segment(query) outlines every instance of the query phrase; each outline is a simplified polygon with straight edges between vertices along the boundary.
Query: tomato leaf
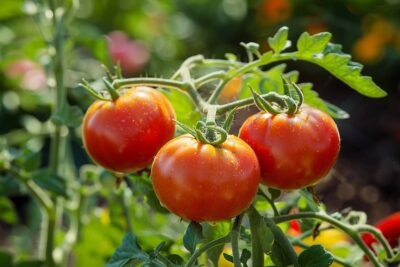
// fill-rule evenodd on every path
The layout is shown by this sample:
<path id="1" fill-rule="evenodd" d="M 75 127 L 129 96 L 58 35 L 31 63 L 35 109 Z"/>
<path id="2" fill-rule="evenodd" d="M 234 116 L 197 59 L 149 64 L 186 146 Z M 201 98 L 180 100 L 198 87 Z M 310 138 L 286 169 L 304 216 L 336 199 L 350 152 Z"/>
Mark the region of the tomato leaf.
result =
<path id="1" fill-rule="evenodd" d="M 271 256 L 270 256 L 272 261 L 275 265 L 277 267 L 286 267 L 291 265 L 291 262 L 284 249 L 280 246 L 278 242 L 274 242 L 272 249 Z"/>
<path id="2" fill-rule="evenodd" d="M 328 252 L 320 245 L 313 245 L 307 249 L 302 252 L 299 256 L 298 260 L 301 267 L 329 267 L 333 262 L 333 258 L 332 254 Z"/>
<path id="3" fill-rule="evenodd" d="M 173 263 L 177 265 L 183 265 L 184 261 L 182 257 L 176 254 L 171 254 L 167 256 L 168 260 L 169 260 Z"/>
<path id="4" fill-rule="evenodd" d="M 65 125 L 69 127 L 75 127 L 73 128 L 80 126 L 81 123 L 83 118 L 83 113 L 81 109 L 77 106 L 74 106 L 66 105 L 63 109 L 55 113 L 51 118 L 54 124 L 59 125 Z"/>
<path id="5" fill-rule="evenodd" d="M 304 102 L 310 106 L 314 107 L 323 111 L 327 113 L 334 118 L 339 119 L 346 119 L 350 117 L 350 115 L 344 110 L 328 102 L 321 99 L 316 91 L 313 91 L 312 88 L 313 85 L 310 83 L 305 83 L 301 84 L 298 84 L 302 91 L 304 96 Z"/>
<path id="6" fill-rule="evenodd" d="M 252 234 L 251 238 L 257 240 L 259 245 L 261 246 L 264 253 L 270 253 L 274 242 L 274 236 L 271 230 L 266 224 L 262 216 L 254 209 L 249 209 L 250 228 L 252 229 Z"/>
<path id="7" fill-rule="evenodd" d="M 32 173 L 32 180 L 38 185 L 42 188 L 51 192 L 57 195 L 65 197 L 65 198 L 69 196 L 67 194 L 67 189 L 66 182 L 63 178 L 57 175 L 52 174 L 47 170 L 42 169 L 44 170 L 39 170 Z"/>
<path id="8" fill-rule="evenodd" d="M 251 257 L 251 252 L 247 249 L 243 249 L 242 253 L 240 257 L 240 262 L 242 263 L 244 267 L 248 267 L 247 263 L 248 261 Z"/>
<path id="9" fill-rule="evenodd" d="M 184 235 L 183 240 L 184 246 L 189 252 L 193 253 L 196 249 L 197 244 L 204 238 L 202 232 L 202 227 L 199 223 L 195 222 L 192 221 L 189 225 Z"/>
<path id="10" fill-rule="evenodd" d="M 328 71 L 336 77 L 361 94 L 369 97 L 376 98 L 384 97 L 388 94 L 374 83 L 371 77 L 361 75 L 362 65 L 357 63 L 351 62 L 351 56 L 340 52 L 341 53 L 330 52 L 326 54 L 321 52 L 320 50 L 323 45 L 322 42 L 318 47 L 318 49 L 310 49 L 314 53 L 304 52 L 297 52 L 296 54 L 299 59 L 307 61 L 318 65 L 322 67 Z"/>
<path id="11" fill-rule="evenodd" d="M 117 249 L 112 256 L 108 262 L 105 267 L 121 267 L 123 266 L 132 260 L 136 260 L 140 262 L 147 261 L 149 258 L 147 254 L 141 250 L 140 246 L 138 245 L 136 236 L 134 236 L 131 232 L 124 237 L 122 245 L 119 247 Z"/>
<path id="12" fill-rule="evenodd" d="M 218 238 L 225 236 L 229 233 L 231 227 L 229 222 L 218 222 L 220 223 L 213 224 L 205 223 L 203 224 L 203 228 L 204 242 L 209 242 Z M 224 247 L 224 245 L 219 245 L 207 250 L 207 256 L 210 261 L 216 266 L 218 265 L 218 261 Z"/>
<path id="13" fill-rule="evenodd" d="M 331 33 L 325 32 L 319 33 L 311 36 L 306 32 L 304 32 L 299 38 L 297 42 L 298 55 L 299 54 L 313 56 L 313 55 L 318 54 L 323 52 L 332 36 Z"/>
<path id="14" fill-rule="evenodd" d="M 197 121 L 201 119 L 201 115 L 197 110 L 195 105 L 191 98 L 186 94 L 178 90 L 174 89 L 170 89 L 162 91 L 167 97 L 170 101 L 175 111 L 177 118 L 177 120 L 188 126 L 193 127 L 196 125 Z"/>
<path id="15" fill-rule="evenodd" d="M 273 37 L 269 37 L 268 39 L 268 43 L 271 48 L 276 52 L 274 53 L 279 53 L 287 48 L 288 48 L 291 46 L 291 42 L 287 40 L 288 36 L 288 27 L 284 26 L 285 27 L 281 27 Z"/>
<path id="16" fill-rule="evenodd" d="M 281 191 L 277 189 L 269 188 L 268 187 L 268 191 L 271 196 L 271 198 L 273 201 L 277 199 L 281 195 Z"/>

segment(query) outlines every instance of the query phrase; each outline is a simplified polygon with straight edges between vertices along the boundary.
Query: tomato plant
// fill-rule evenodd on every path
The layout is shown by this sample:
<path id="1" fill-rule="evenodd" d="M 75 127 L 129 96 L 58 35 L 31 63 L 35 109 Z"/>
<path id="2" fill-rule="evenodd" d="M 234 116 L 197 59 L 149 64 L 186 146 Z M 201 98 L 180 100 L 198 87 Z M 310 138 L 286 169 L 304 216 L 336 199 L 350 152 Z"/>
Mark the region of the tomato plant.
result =
<path id="1" fill-rule="evenodd" d="M 396 213 L 390 215 L 382 219 L 375 224 L 375 227 L 380 230 L 392 247 L 394 247 L 398 246 L 400 238 L 400 230 L 399 226 L 400 222 L 400 212 L 396 212 Z M 372 246 L 373 243 L 378 243 L 378 242 L 374 236 L 370 234 L 366 234 L 362 236 L 364 241 L 367 245 Z"/>
<path id="2" fill-rule="evenodd" d="M 30 87 L 29 96 L 45 96 L 47 115 L 36 119 L 33 113 L 23 118 L 25 128 L 0 136 L 0 192 L 8 197 L 0 197 L 0 219 L 13 223 L 19 219 L 13 212 L 13 194 L 28 194 L 36 201 L 29 208 L 41 221 L 21 231 L 32 240 L 32 251 L 0 252 L 0 265 L 50 267 L 73 266 L 102 266 L 107 260 L 106 267 L 148 266 L 167 267 L 220 266 L 224 264 L 235 267 L 262 266 L 326 267 L 338 264 L 349 267 L 365 264 L 361 258 L 365 255 L 370 266 L 380 267 L 398 262 L 400 258 L 394 237 L 398 233 L 392 223 L 380 223 L 375 227 L 367 224 L 365 213 L 349 210 L 333 213 L 318 201 L 315 191 L 303 189 L 318 183 L 332 168 L 339 151 L 339 134 L 333 119 L 344 119 L 349 117 L 346 111 L 320 98 L 310 83 L 301 82 L 297 70 L 286 71 L 285 61 L 305 61 L 319 66 L 359 93 L 376 99 L 387 94 L 368 77 L 361 75 L 362 67 L 342 51 L 342 46 L 331 42 L 331 33 L 325 32 L 300 34 L 294 46 L 289 39 L 289 27 L 283 27 L 274 35 L 259 43 L 241 43 L 247 58 L 228 53 L 221 60 L 200 55 L 189 56 L 176 70 L 161 72 L 153 62 L 173 66 L 182 49 L 172 41 L 180 38 L 183 44 L 197 25 L 188 23 L 183 13 L 199 11 L 190 8 L 171 18 L 171 26 L 162 12 L 171 8 L 162 1 L 137 1 L 133 4 L 121 4 L 121 9 L 128 10 L 133 6 L 142 10 L 131 19 L 127 12 L 114 12 L 113 5 L 81 2 L 43 1 L 27 1 L 24 10 L 39 29 L 42 48 L 29 66 L 42 62 L 38 86 Z M 96 34 L 83 21 L 92 10 L 108 8 L 117 25 L 130 24 L 128 32 L 111 32 L 106 39 L 101 32 Z M 245 1 L 223 2 L 207 0 L 215 9 L 208 9 L 208 18 L 219 15 L 226 24 L 243 19 L 247 8 Z M 296 4 L 289 1 L 262 1 L 256 14 L 268 13 L 266 27 L 295 14 Z M 262 111 L 246 119 L 237 138 L 231 129 L 237 111 L 254 104 Z M 16 111 L 18 94 L 11 90 L 2 97 L 1 107 Z M 80 55 L 90 56 L 91 52 L 99 61 L 119 64 L 113 71 L 101 69 L 98 61 L 81 61 Z M 0 24 L 1 50 L 4 42 L 19 44 L 8 28 Z M 82 146 L 96 164 L 87 164 L 88 157 L 74 158 Z M 364 233 L 371 234 L 376 241 L 372 249 L 362 241 Z M 122 77 L 140 71 L 148 63 L 148 74 L 138 77 Z M 301 228 L 287 230 L 287 222 L 301 220 Z M 69 27 L 75 11 L 79 20 L 78 27 Z M 31 67 L 21 72 L 4 74 L 19 79 Z M 200 4 L 181 1 L 176 5 L 185 8 Z M 393 41 L 394 30 L 384 38 L 386 44 Z M 386 22 L 377 28 L 391 29 L 391 23 Z M 346 245 L 339 251 L 336 246 L 339 239 Z M 90 82 L 78 83 L 83 73 Z M 146 24 L 136 23 L 146 14 Z M 151 13 L 153 6 L 159 7 L 158 12 Z M 11 11 L 5 9 L 0 18 Z M 138 36 L 148 43 L 145 47 Z M 29 47 L 20 50 L 31 52 Z M 118 248 L 123 233 L 125 237 Z"/>
<path id="3" fill-rule="evenodd" d="M 161 203 L 172 212 L 185 219 L 193 221 L 209 221 L 213 222 L 230 219 L 242 213 L 251 203 L 258 189 L 259 177 L 259 167 L 257 159 L 253 151 L 247 144 L 237 137 L 231 135 L 221 144 L 217 147 L 209 144 L 203 144 L 190 135 L 183 135 L 172 140 L 160 149 L 153 163 L 151 175 L 154 189 Z"/>
<path id="4" fill-rule="evenodd" d="M 296 189 L 310 186 L 316 183 L 321 179 L 325 177 L 334 164 L 338 155 L 340 143 L 339 133 L 335 123 L 330 116 L 321 111 L 311 107 L 306 106 L 302 106 L 298 112 L 294 114 L 271 114 L 267 112 L 261 112 L 250 117 L 243 124 L 240 130 L 239 136 L 249 144 L 255 151 L 259 160 L 261 171 L 261 180 L 264 184 L 273 188 L 282 189 Z"/>
<path id="5" fill-rule="evenodd" d="M 83 122 L 83 141 L 85 147 L 92 159 L 105 168 L 112 171 L 122 173 L 127 173 L 143 169 L 151 163 L 154 156 L 163 144 L 174 136 L 175 128 L 175 116 L 173 108 L 166 97 L 159 92 L 149 87 L 137 87 L 126 90 L 120 97 L 112 101 L 99 100 L 91 105 L 85 115 Z"/>

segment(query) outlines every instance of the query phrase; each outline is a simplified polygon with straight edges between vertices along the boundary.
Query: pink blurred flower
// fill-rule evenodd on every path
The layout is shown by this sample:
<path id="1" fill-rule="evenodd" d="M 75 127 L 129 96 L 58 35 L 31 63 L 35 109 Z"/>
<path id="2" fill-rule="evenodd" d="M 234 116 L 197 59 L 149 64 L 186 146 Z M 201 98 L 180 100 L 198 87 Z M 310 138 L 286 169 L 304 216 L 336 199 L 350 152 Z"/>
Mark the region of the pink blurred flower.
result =
<path id="1" fill-rule="evenodd" d="M 18 81 L 18 84 L 21 88 L 29 90 L 40 90 L 46 88 L 47 80 L 46 74 L 43 68 L 38 64 L 28 59 L 21 59 L 12 62 L 6 66 L 5 70 L 5 74 L 8 78 L 13 79 Z"/>
<path id="2" fill-rule="evenodd" d="M 150 56 L 148 51 L 146 47 L 142 44 L 138 42 L 129 39 L 125 33 L 120 31 L 113 31 L 107 35 L 109 46 L 109 52 L 111 57 L 114 64 L 120 63 L 122 70 L 125 75 L 129 75 L 134 74 L 140 71 L 145 65 L 148 61 Z"/>

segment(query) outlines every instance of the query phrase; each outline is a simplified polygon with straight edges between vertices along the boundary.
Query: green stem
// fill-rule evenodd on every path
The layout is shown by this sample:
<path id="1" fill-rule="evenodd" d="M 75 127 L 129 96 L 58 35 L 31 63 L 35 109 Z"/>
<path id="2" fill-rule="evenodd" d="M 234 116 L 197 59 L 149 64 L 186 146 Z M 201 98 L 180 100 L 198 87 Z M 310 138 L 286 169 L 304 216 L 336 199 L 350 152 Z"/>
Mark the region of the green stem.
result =
<path id="1" fill-rule="evenodd" d="M 250 208 L 249 211 L 248 216 L 250 225 L 251 239 L 251 245 L 252 251 L 251 255 L 252 259 L 252 266 L 264 266 L 264 254 L 262 244 L 260 238 L 260 234 L 259 236 L 260 231 L 258 230 L 260 226 L 260 220 L 262 220 L 260 216 L 256 211 L 255 208 Z"/>
<path id="2" fill-rule="evenodd" d="M 48 215 L 47 220 L 47 226 L 46 228 L 47 232 L 45 248 L 46 263 L 46 267 L 52 267 L 56 266 L 53 254 L 55 242 L 54 236 L 55 236 L 57 217 L 55 212 L 51 212 L 46 215 Z"/>
<path id="3" fill-rule="evenodd" d="M 122 210 L 123 208 L 123 214 L 125 218 L 127 226 L 127 230 L 129 233 L 133 233 L 133 229 L 132 222 L 131 218 L 127 201 L 124 190 L 120 190 L 122 191 L 120 196 L 121 200 Z"/>
<path id="4" fill-rule="evenodd" d="M 11 166 L 5 169 L 10 173 L 22 183 L 23 183 L 31 194 L 40 204 L 43 209 L 48 213 L 53 209 L 53 203 L 48 194 L 41 188 L 26 174 L 18 170 L 14 167 Z"/>
<path id="5" fill-rule="evenodd" d="M 117 89 L 123 86 L 128 85 L 138 85 L 160 87 L 178 89 L 183 91 L 189 94 L 195 103 L 198 108 L 200 112 L 205 113 L 206 111 L 205 105 L 204 101 L 200 95 L 194 87 L 194 86 L 186 82 L 167 79 L 157 78 L 130 78 L 128 79 L 117 79 L 113 81 L 112 85 Z"/>
<path id="6" fill-rule="evenodd" d="M 263 189 L 259 189 L 258 191 L 258 195 L 259 194 L 264 197 L 271 206 L 273 210 L 274 214 L 274 216 L 278 216 L 280 215 L 278 210 L 274 202 L 269 196 L 265 194 L 266 193 L 261 190 Z"/>
<path id="7" fill-rule="evenodd" d="M 207 83 L 208 83 L 217 79 L 222 79 L 226 76 L 226 72 L 224 71 L 216 71 L 211 73 L 210 73 L 199 78 L 194 81 L 194 85 L 197 89 L 198 88 L 202 86 Z"/>
<path id="8" fill-rule="evenodd" d="M 378 229 L 369 225 L 358 225 L 360 226 L 356 226 L 356 230 L 360 232 L 367 232 L 372 234 L 382 245 L 386 253 L 387 257 L 389 260 L 393 258 L 394 257 L 394 253 L 392 248 L 387 240 Z"/>
<path id="9" fill-rule="evenodd" d="M 167 266 L 165 267 L 172 267 L 176 266 L 175 264 L 170 261 L 170 260 L 159 253 L 158 253 L 156 257 L 161 261 L 159 262 L 161 262 Z"/>
<path id="10" fill-rule="evenodd" d="M 301 213 L 284 215 L 278 216 L 273 219 L 277 224 L 288 221 L 292 220 L 301 219 L 318 219 L 329 223 L 336 228 L 337 228 L 348 234 L 351 239 L 360 247 L 370 260 L 372 264 L 376 267 L 382 267 L 382 265 L 374 254 L 363 241 L 354 227 L 346 224 L 335 219 L 323 213 L 319 212 L 303 212 Z"/>
<path id="11" fill-rule="evenodd" d="M 174 74 L 171 78 L 171 80 L 175 80 L 182 74 L 182 70 L 183 68 L 187 68 L 190 71 L 191 68 L 194 64 L 202 62 L 204 59 L 203 55 L 196 55 L 191 57 L 190 57 L 185 60 L 181 65 L 181 66 Z"/>
<path id="12" fill-rule="evenodd" d="M 201 254 L 214 247 L 220 245 L 222 245 L 230 241 L 231 236 L 229 235 L 222 237 L 209 242 L 201 247 L 195 251 L 189 259 L 185 267 L 190 267 L 194 266 L 195 263 L 199 256 L 200 258 Z"/>
<path id="13" fill-rule="evenodd" d="M 232 247 L 233 259 L 234 267 L 242 267 L 240 260 L 239 244 L 239 240 L 241 224 L 244 214 L 240 214 L 242 215 L 237 216 L 234 221 L 231 233 L 231 243 Z"/>
<path id="14" fill-rule="evenodd" d="M 54 51 L 52 59 L 53 63 L 53 73 L 56 87 L 55 100 L 52 115 L 61 114 L 65 110 L 66 102 L 66 91 L 64 85 L 64 63 L 63 59 L 64 51 L 64 14 L 57 14 L 57 4 L 55 0 L 50 0 L 49 3 L 53 16 L 53 30 L 54 34 L 53 45 Z M 48 213 L 47 235 L 46 242 L 46 261 L 47 267 L 51 267 L 55 266 L 53 255 L 54 247 L 57 218 L 57 205 L 55 205 L 53 210 Z M 55 130 L 53 134 L 50 153 L 50 162 L 49 169 L 52 174 L 58 175 L 59 169 L 59 164 L 61 145 L 61 135 L 62 125 L 55 125 Z M 57 203 L 56 197 L 53 198 L 53 203 Z"/>

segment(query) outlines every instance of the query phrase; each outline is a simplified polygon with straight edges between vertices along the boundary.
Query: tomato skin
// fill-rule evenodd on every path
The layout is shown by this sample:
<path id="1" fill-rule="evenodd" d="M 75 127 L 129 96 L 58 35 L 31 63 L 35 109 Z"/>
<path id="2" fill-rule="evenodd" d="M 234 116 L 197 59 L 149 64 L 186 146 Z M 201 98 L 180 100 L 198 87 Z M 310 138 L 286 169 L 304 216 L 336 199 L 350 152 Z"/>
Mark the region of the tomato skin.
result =
<path id="1" fill-rule="evenodd" d="M 209 144 L 202 144 L 191 135 L 185 134 L 170 141 L 160 149 L 154 160 L 151 174 L 154 190 L 160 201 L 167 209 L 184 219 L 198 222 L 206 221 L 214 222 L 229 219 L 238 215 L 249 207 L 258 189 L 259 177 L 259 165 L 254 151 L 243 141 L 235 136 L 229 135 L 224 143 L 216 147 Z"/>
<path id="2" fill-rule="evenodd" d="M 150 164 L 158 150 L 163 145 L 174 136 L 175 128 L 175 114 L 172 106 L 164 95 L 154 89 L 147 87 L 137 87 L 128 90 L 115 101 L 96 101 L 90 106 L 85 115 L 83 122 L 83 139 L 84 145 L 91 158 L 101 166 L 113 172 L 128 173 L 140 170 L 144 168 Z"/>
<path id="3" fill-rule="evenodd" d="M 261 182 L 266 185 L 273 188 L 285 190 L 297 189 L 313 185 L 325 176 L 333 166 L 339 153 L 340 141 L 340 137 L 335 123 L 331 117 L 325 113 L 314 108 L 305 105 L 301 107 L 299 112 L 291 115 L 287 114 L 279 114 L 275 115 L 265 112 L 258 113 L 248 118 L 243 124 L 238 135 L 250 145 L 256 153 L 260 164 L 261 172 Z"/>
<path id="4" fill-rule="evenodd" d="M 379 229 L 392 247 L 395 247 L 399 245 L 400 231 L 400 212 L 396 212 L 387 217 L 384 218 L 377 223 L 376 222 L 375 227 Z M 364 234 L 362 237 L 365 243 L 370 247 L 372 247 L 372 243 L 378 242 L 372 235 L 368 233 L 369 234 Z"/>

